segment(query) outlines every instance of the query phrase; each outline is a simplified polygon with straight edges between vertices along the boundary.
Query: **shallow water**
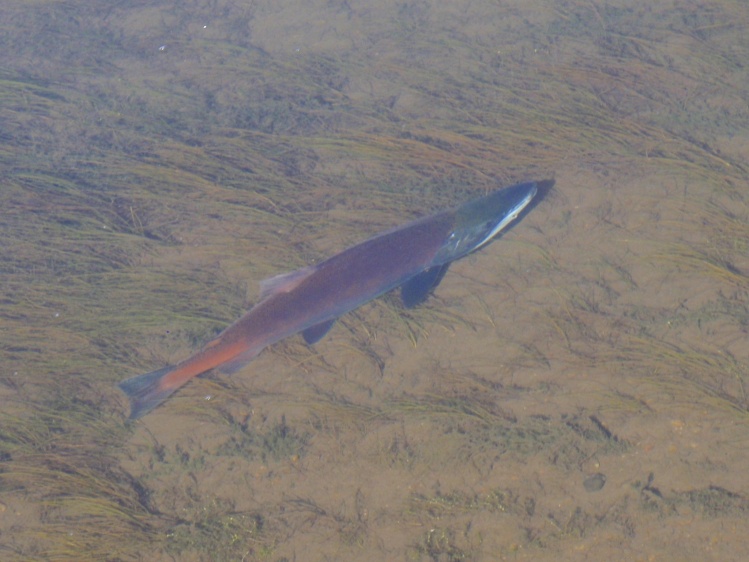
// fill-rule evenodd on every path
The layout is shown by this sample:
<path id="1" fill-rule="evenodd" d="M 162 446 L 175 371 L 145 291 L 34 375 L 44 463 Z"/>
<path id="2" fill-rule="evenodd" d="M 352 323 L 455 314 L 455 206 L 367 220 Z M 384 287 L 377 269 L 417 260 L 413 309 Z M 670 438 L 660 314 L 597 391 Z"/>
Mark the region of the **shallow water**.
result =
<path id="1" fill-rule="evenodd" d="M 747 220 L 747 14 L 741 2 L 508 2 L 250 3 L 217 1 L 96 6 L 81 2 L 12 3 L 0 23 L 5 64 L 0 76 L 2 287 L 0 294 L 0 525 L 3 559 L 210 560 L 738 560 L 746 558 L 747 460 Z M 454 265 L 428 304 L 405 312 L 391 295 L 349 314 L 312 350 L 295 337 L 271 348 L 234 377 L 207 376 L 193 382 L 145 419 L 130 425 L 117 381 L 183 359 L 252 306 L 260 280 L 315 262 L 377 232 L 507 184 L 554 176 L 555 191 L 503 239 Z"/>

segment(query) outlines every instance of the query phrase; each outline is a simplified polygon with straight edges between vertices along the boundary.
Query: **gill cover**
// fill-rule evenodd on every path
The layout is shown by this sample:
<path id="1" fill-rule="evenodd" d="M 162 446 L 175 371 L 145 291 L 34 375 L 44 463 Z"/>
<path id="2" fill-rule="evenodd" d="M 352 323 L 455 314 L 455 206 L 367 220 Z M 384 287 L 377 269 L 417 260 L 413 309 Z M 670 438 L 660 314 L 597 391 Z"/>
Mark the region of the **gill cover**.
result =
<path id="1" fill-rule="evenodd" d="M 433 266 L 445 264 L 458 259 L 478 249 L 490 241 L 508 226 L 531 202 L 538 192 L 538 184 L 534 182 L 526 182 L 502 189 L 481 198 L 469 202 L 458 208 L 455 213 L 455 226 L 432 261 Z"/>

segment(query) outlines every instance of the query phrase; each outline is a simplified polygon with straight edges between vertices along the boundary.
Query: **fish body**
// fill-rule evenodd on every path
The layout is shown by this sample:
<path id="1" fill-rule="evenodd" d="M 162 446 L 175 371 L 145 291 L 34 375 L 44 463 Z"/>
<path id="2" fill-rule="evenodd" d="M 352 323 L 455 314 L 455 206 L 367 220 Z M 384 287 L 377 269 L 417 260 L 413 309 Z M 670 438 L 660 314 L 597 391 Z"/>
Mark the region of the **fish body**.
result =
<path id="1" fill-rule="evenodd" d="M 262 282 L 260 301 L 243 316 L 192 356 L 177 364 L 125 380 L 118 385 L 130 398 L 132 420 L 145 415 L 193 377 L 215 368 L 229 373 L 241 368 L 267 346 L 300 332 L 311 345 L 325 335 L 338 317 L 399 286 L 404 304 L 409 307 L 419 304 L 436 288 L 451 263 L 485 245 L 505 229 L 552 187 L 553 181 L 523 183 L 502 189 L 453 209 L 428 216 L 375 236 L 343 251 L 322 262 Z"/>

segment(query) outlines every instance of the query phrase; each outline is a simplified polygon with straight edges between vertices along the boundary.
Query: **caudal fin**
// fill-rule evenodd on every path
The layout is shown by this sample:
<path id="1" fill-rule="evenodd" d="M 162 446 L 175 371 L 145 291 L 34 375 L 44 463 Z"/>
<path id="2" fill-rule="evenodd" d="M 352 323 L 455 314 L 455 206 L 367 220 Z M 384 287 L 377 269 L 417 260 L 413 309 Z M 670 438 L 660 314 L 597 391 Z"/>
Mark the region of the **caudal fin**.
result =
<path id="1" fill-rule="evenodd" d="M 119 383 L 119 388 L 125 392 L 129 399 L 131 408 L 130 419 L 138 419 L 152 410 L 160 404 L 176 390 L 176 388 L 162 388 L 160 383 L 164 376 L 174 370 L 174 366 L 168 366 L 161 369 L 148 373 L 130 378 Z"/>

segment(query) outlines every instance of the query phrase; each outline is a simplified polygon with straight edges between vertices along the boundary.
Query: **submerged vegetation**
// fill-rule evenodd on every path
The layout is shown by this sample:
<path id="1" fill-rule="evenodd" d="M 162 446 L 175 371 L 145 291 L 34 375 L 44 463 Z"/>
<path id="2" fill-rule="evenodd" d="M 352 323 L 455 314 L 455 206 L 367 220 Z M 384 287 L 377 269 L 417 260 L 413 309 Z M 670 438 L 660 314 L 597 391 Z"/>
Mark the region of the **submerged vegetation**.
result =
<path id="1" fill-rule="evenodd" d="M 580 546 L 597 559 L 611 558 L 603 543 L 621 546 L 637 535 L 643 547 L 632 558 L 656 557 L 660 547 L 645 528 L 670 528 L 674 557 L 711 544 L 712 555 L 737 554 L 735 538 L 712 539 L 710 521 L 746 532 L 746 431 L 749 424 L 747 332 L 749 283 L 746 142 L 746 15 L 742 2 L 723 0 L 705 10 L 685 0 L 681 9 L 612 2 L 542 2 L 527 12 L 478 1 L 466 13 L 417 1 L 363 14 L 345 3 L 328 3 L 316 17 L 261 2 L 181 2 L 129 7 L 38 1 L 9 3 L 0 30 L 5 65 L 0 70 L 0 236 L 0 557 L 4 560 L 263 560 L 384 559 L 439 561 L 515 559 L 560 560 Z M 437 294 L 423 306 L 405 312 L 391 295 L 343 317 L 327 339 L 311 349 L 293 337 L 261 355 L 242 374 L 200 378 L 142 421 L 129 424 L 117 381 L 184 358 L 239 316 L 257 297 L 257 281 L 316 261 L 384 229 L 514 180 L 541 179 L 557 174 L 556 193 L 489 253 L 454 266 Z M 694 523 L 686 535 L 681 524 L 686 513 Z"/>

